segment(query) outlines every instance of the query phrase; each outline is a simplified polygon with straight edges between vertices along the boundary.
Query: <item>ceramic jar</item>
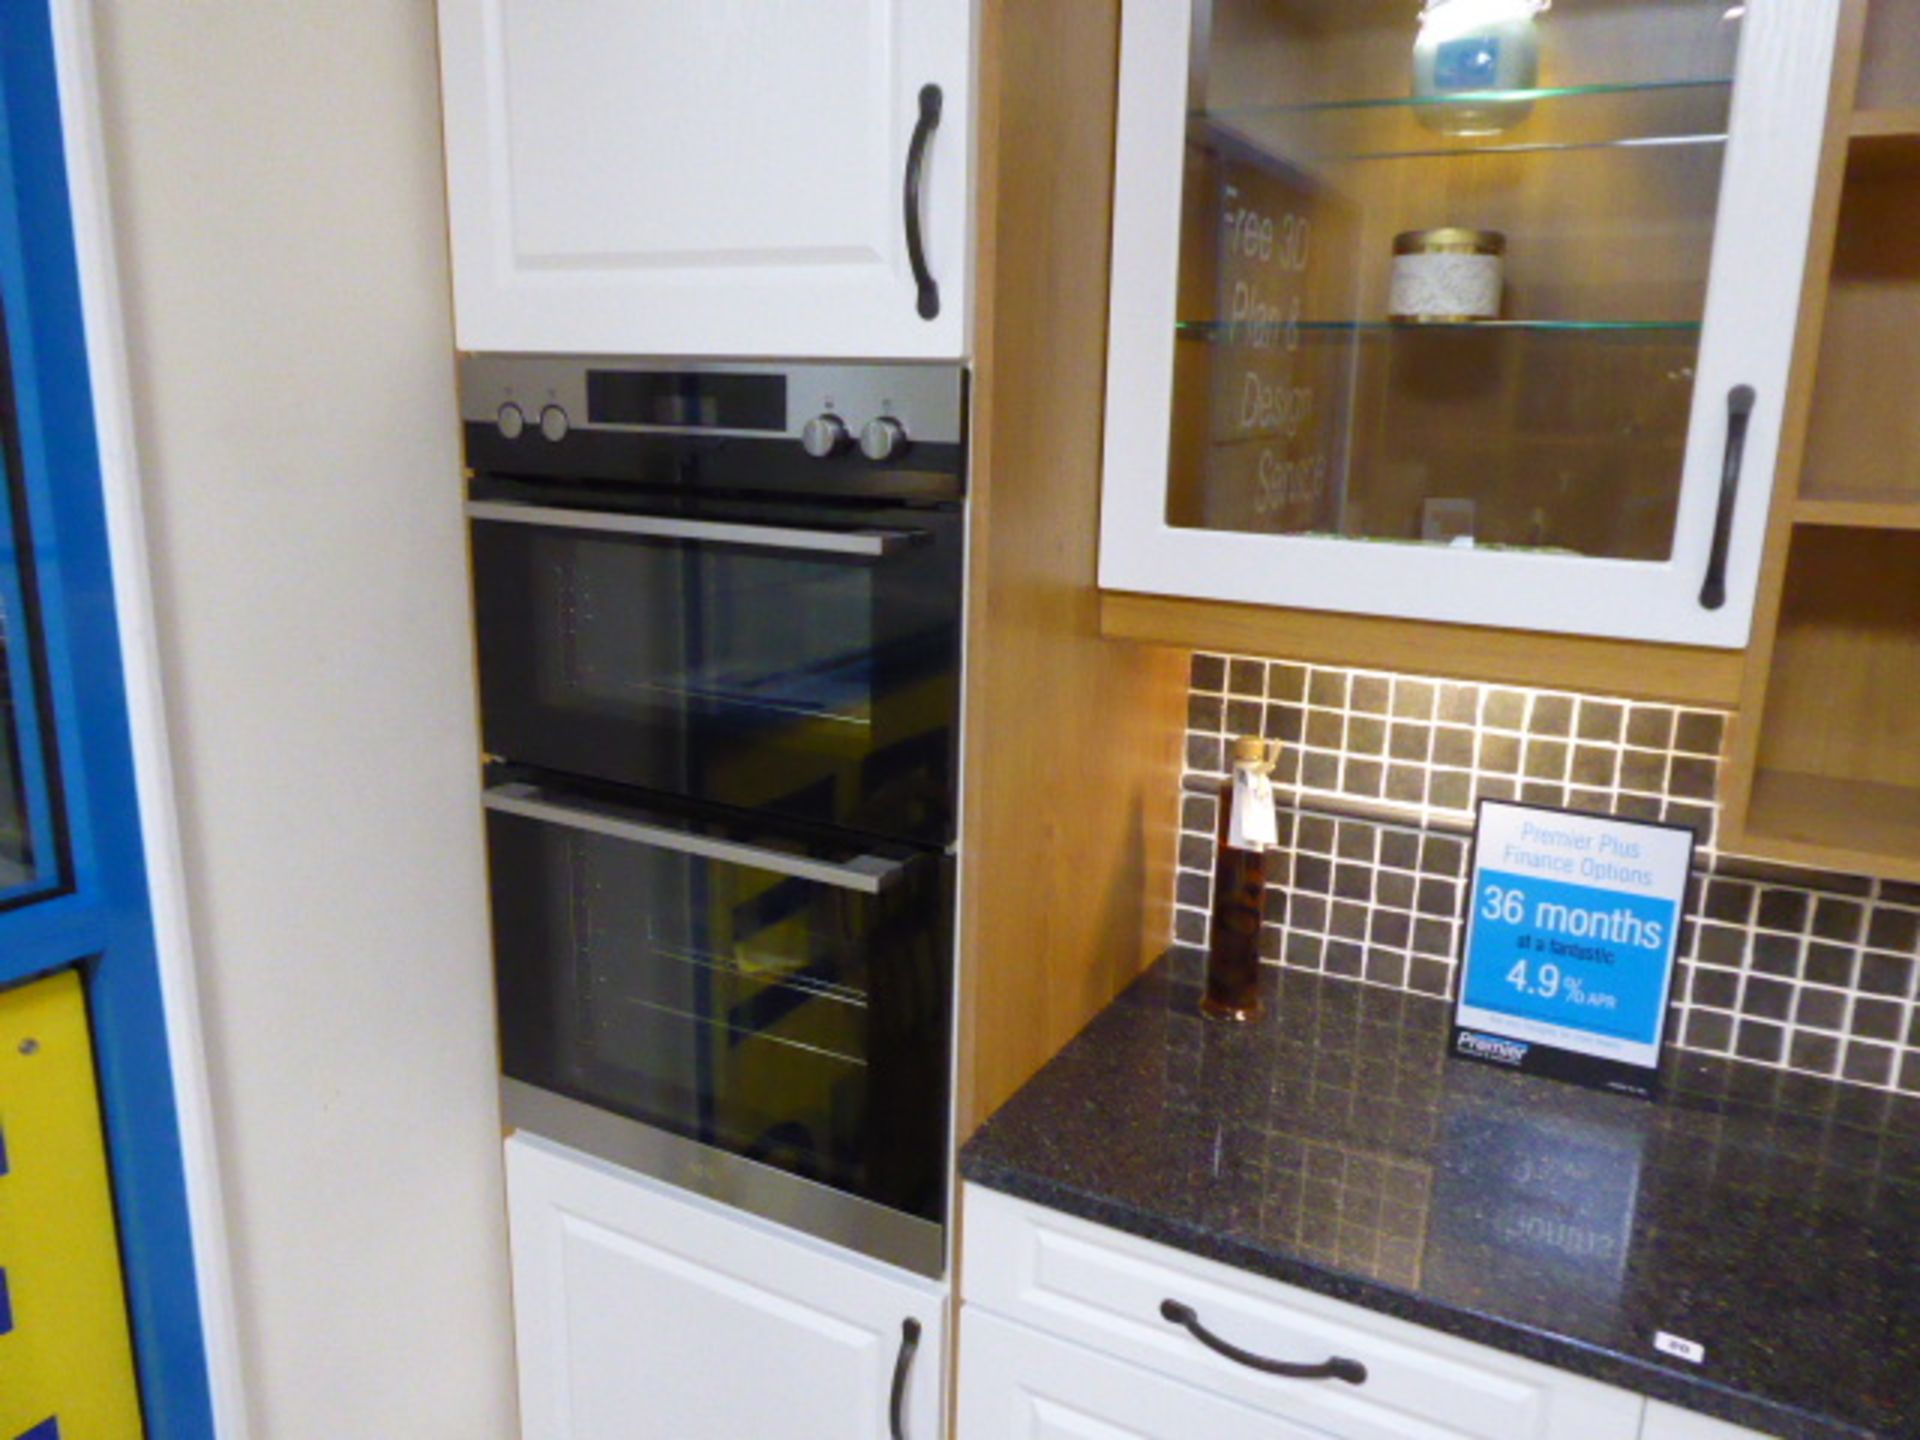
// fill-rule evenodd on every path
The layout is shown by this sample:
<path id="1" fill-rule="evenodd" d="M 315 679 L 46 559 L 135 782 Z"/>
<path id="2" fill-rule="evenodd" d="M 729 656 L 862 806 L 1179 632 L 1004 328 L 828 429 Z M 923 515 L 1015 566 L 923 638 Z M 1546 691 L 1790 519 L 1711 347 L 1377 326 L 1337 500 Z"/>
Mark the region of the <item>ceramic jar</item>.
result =
<path id="1" fill-rule="evenodd" d="M 1390 320 L 1403 323 L 1456 323 L 1499 319 L 1501 309 L 1506 238 L 1500 232 L 1456 227 L 1405 232 L 1396 236 L 1388 310 Z"/>

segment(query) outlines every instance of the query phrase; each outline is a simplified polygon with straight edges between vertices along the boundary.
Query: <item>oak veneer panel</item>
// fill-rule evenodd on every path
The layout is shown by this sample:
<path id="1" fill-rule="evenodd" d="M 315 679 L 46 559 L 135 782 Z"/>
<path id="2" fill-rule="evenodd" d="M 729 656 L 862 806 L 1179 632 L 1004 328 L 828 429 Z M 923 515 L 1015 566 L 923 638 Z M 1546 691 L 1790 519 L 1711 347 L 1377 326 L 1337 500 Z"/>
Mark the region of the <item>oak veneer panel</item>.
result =
<path id="1" fill-rule="evenodd" d="M 1759 769 L 1905 787 L 1920 787 L 1920 532 L 1808 528 L 1793 536 L 1760 733 Z"/>
<path id="2" fill-rule="evenodd" d="M 1856 111 L 1851 122 L 1850 130 L 1855 141 L 1879 139 L 1920 139 L 1920 106 L 1896 106 Z"/>
<path id="3" fill-rule="evenodd" d="M 1796 538 L 1807 532 L 1796 526 L 1798 503 L 1818 497 L 1810 492 L 1807 475 L 1815 386 L 1825 335 L 1830 285 L 1838 243 L 1840 210 L 1847 183 L 1851 134 L 1867 19 L 1868 0 L 1843 0 L 1806 268 L 1784 417 L 1777 472 L 1739 706 L 1732 720 L 1720 783 L 1722 807 L 1721 846 L 1728 851 L 1810 863 L 1806 857 L 1779 853 L 1765 838 L 1747 834 L 1747 820 L 1760 760 L 1764 714 L 1780 624 L 1789 551 Z M 1856 481 L 1845 486 L 1847 494 L 1860 494 Z"/>
<path id="4" fill-rule="evenodd" d="M 1770 857 L 1815 867 L 1913 881 L 1920 880 L 1920 788 L 1765 769 L 1756 774 L 1748 817 L 1748 834 Z"/>
<path id="5" fill-rule="evenodd" d="M 1744 660 L 1740 652 L 1512 631 L 1108 592 L 1103 599 L 1102 620 L 1108 634 L 1162 644 L 1331 664 L 1584 691 L 1719 708 L 1731 707 L 1740 695 Z"/>
<path id="6" fill-rule="evenodd" d="M 1852 172 L 1861 177 L 1886 177 L 1910 186 L 1920 182 L 1920 132 L 1885 131 L 1855 134 L 1850 149 Z M 1916 112 L 1915 119 L 1920 123 L 1920 112 Z"/>
<path id="7" fill-rule="evenodd" d="M 1118 28 L 1118 0 L 988 0 L 983 9 L 974 436 L 962 856 L 959 1138 L 964 1139 L 1168 944 L 1185 696 L 1185 656 L 1104 639 L 1096 580 Z"/>
<path id="8" fill-rule="evenodd" d="M 1868 8 L 1864 49 L 1858 84 L 1857 104 L 1862 108 L 1905 107 L 1920 106 L 1920 0 L 1872 0 Z"/>
<path id="9" fill-rule="evenodd" d="M 1920 529 L 1920 494 L 1912 491 L 1853 491 L 1831 490 L 1800 498 L 1793 506 L 1795 523 L 1812 526 L 1832 526 L 1849 528 L 1911 530 Z"/>
<path id="10" fill-rule="evenodd" d="M 1856 174 L 1866 176 L 1884 174 L 1904 176 L 1909 183 L 1920 183 L 1920 104 L 1855 110 L 1851 120 L 1849 157 L 1850 169 Z"/>
<path id="11" fill-rule="evenodd" d="M 1903 171 L 1875 163 L 1864 165 L 1857 160 L 1848 169 L 1829 286 L 1800 494 L 1808 500 L 1863 490 L 1920 500 L 1920 164 Z"/>

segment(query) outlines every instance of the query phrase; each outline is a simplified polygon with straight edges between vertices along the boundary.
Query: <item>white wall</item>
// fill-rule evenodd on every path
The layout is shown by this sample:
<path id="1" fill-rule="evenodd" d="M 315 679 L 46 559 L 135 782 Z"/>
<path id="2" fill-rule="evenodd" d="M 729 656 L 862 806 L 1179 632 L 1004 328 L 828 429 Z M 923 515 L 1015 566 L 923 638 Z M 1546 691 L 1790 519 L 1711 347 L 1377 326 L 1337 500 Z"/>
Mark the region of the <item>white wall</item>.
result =
<path id="1" fill-rule="evenodd" d="M 251 1434 L 264 1440 L 353 1435 L 486 1440 L 513 1434 L 512 1378 L 492 1029 L 438 135 L 435 44 L 429 0 L 111 0 L 94 8 L 163 670 L 235 1271 Z"/>

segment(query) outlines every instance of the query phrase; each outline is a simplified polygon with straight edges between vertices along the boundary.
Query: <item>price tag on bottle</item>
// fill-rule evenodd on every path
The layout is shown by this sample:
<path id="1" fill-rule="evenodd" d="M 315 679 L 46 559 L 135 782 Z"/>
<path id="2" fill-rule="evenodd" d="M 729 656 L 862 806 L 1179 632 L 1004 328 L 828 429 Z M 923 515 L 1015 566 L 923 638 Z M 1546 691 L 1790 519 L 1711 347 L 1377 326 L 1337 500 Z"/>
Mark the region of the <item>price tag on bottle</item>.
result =
<path id="1" fill-rule="evenodd" d="M 1262 767 L 1240 764 L 1235 767 L 1227 845 L 1233 848 L 1248 850 L 1263 850 L 1276 844 L 1278 839 L 1274 796 L 1270 772 Z"/>
<path id="2" fill-rule="evenodd" d="M 1481 801 L 1451 1050 L 1460 1057 L 1649 1098 L 1654 1095 L 1667 1006 L 1695 840 L 1692 830 L 1494 801 Z"/>

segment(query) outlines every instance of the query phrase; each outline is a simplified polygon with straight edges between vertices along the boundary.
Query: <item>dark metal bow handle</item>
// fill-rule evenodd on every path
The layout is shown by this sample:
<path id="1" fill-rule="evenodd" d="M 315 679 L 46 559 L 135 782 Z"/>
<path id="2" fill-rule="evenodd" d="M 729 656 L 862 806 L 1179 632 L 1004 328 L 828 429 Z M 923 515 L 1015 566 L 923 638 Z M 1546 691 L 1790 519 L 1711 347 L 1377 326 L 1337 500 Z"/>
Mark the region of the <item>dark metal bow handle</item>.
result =
<path id="1" fill-rule="evenodd" d="M 911 138 L 906 164 L 904 191 L 904 215 L 908 256 L 918 291 L 917 310 L 922 319 L 933 320 L 940 312 L 939 287 L 927 265 L 922 232 L 921 197 L 926 155 L 934 131 L 938 126 L 942 114 L 943 96 L 939 85 L 927 84 L 919 91 L 919 115 Z"/>
<path id="2" fill-rule="evenodd" d="M 902 1322 L 902 1336 L 892 1382 L 889 1409 L 889 1433 L 892 1440 L 905 1440 L 903 1416 L 907 1387 L 912 1364 L 920 1341 L 922 1328 L 918 1320 L 910 1317 Z"/>
<path id="3" fill-rule="evenodd" d="M 1352 1359 L 1333 1357 L 1316 1365 L 1268 1359 L 1233 1345 L 1206 1329 L 1192 1308 L 1168 1298 L 1161 1304 L 1160 1313 L 1165 1320 L 1182 1326 L 1197 1340 L 1209 1349 L 1236 1363 L 1263 1373 L 1283 1378 L 1308 1380 L 1333 1379 L 1356 1385 L 1365 1383 L 1368 1373 L 1364 1365 Z"/>
<path id="4" fill-rule="evenodd" d="M 1726 601 L 1726 574 L 1731 535 L 1749 424 L 1757 395 L 1752 387 L 1740 384 L 1729 391 L 1727 433 L 1721 484 L 1707 572 L 1699 599 L 1701 607 L 1711 610 L 1721 609 Z"/>

